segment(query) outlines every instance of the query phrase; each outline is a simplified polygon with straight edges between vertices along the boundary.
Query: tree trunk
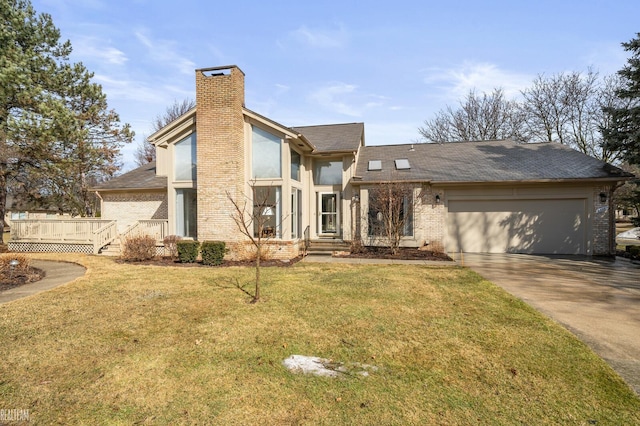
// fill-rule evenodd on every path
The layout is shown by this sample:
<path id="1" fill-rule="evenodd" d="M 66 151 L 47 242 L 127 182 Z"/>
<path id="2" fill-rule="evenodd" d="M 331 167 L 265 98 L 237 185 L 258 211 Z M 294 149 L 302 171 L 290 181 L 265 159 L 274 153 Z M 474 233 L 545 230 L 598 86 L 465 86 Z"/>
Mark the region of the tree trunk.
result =
<path id="1" fill-rule="evenodd" d="M 6 226 L 5 219 L 6 210 L 7 194 L 7 181 L 5 171 L 5 166 L 0 164 L 0 222 L 2 226 L 2 232 L 4 232 L 4 227 Z"/>
<path id="2" fill-rule="evenodd" d="M 255 292 L 254 297 L 251 302 L 251 303 L 255 303 L 259 301 L 260 299 L 260 274 L 261 250 L 261 245 L 258 245 L 256 252 L 257 257 L 256 258 L 256 265 L 255 288 Z"/>

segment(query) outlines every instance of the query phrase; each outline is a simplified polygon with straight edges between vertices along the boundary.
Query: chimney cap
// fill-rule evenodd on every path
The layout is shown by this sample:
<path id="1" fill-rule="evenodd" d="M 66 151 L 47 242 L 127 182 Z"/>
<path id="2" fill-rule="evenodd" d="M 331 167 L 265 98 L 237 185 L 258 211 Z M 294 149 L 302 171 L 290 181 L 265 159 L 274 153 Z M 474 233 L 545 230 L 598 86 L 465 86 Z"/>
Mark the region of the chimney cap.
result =
<path id="1" fill-rule="evenodd" d="M 228 65 L 224 66 L 212 67 L 196 69 L 196 72 L 205 73 L 216 71 L 220 71 L 223 72 L 229 70 L 236 69 L 242 73 L 244 75 L 245 75 L 243 71 L 236 65 Z"/>

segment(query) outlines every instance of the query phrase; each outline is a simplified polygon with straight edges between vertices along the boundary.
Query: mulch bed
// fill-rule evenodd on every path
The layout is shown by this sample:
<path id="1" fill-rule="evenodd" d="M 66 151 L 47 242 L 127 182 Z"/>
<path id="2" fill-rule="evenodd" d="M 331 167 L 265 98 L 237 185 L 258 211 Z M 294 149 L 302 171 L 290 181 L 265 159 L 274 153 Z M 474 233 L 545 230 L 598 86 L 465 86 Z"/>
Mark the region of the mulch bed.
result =
<path id="1" fill-rule="evenodd" d="M 442 261 L 453 261 L 446 253 L 430 251 L 431 250 L 422 250 L 415 248 L 399 248 L 397 254 L 393 255 L 388 248 L 376 247 L 363 247 L 359 251 L 337 256 L 335 257 L 348 258 L 381 259 L 402 260 L 419 260 Z"/>
<path id="2" fill-rule="evenodd" d="M 40 269 L 32 267 L 29 267 L 28 270 L 24 271 L 17 272 L 13 274 L 9 273 L 10 274 L 3 273 L 0 277 L 0 291 L 8 290 L 26 284 L 38 281 L 42 279 L 45 275 L 44 271 Z"/>
<path id="3" fill-rule="evenodd" d="M 344 258 L 408 260 L 450 261 L 453 260 L 445 253 L 422 250 L 414 248 L 400 248 L 397 254 L 392 254 L 388 248 L 366 247 L 356 252 L 336 255 L 335 257 Z M 188 263 L 183 263 L 176 259 L 169 257 L 157 257 L 153 259 L 144 261 L 126 261 L 118 258 L 115 262 L 128 264 L 162 266 L 191 267 L 210 267 L 255 266 L 255 260 L 244 260 L 238 261 L 224 260 L 222 264 L 215 266 L 203 265 L 202 262 Z M 260 266 L 269 267 L 289 267 L 302 260 L 302 255 L 288 261 L 284 260 L 263 260 Z"/>
<path id="4" fill-rule="evenodd" d="M 216 266 L 204 265 L 200 261 L 193 263 L 183 263 L 176 259 L 172 259 L 171 257 L 157 257 L 153 259 L 145 261 L 126 261 L 121 259 L 117 259 L 116 262 L 120 263 L 141 265 L 164 266 L 189 267 L 221 267 L 244 266 L 255 266 L 255 260 L 248 260 L 238 261 L 224 260 L 222 264 Z M 289 267 L 303 259 L 301 256 L 288 261 L 280 260 L 261 260 L 261 266 L 270 267 Z"/>

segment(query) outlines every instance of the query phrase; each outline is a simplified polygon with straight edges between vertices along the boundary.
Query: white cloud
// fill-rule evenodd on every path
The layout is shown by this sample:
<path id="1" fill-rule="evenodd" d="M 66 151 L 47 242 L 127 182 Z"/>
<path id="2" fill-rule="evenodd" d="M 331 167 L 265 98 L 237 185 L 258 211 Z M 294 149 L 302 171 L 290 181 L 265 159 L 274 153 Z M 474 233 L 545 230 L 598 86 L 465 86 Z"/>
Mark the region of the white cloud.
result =
<path id="1" fill-rule="evenodd" d="M 110 42 L 94 37 L 82 37 L 82 36 L 74 38 L 73 49 L 74 56 L 81 58 L 85 63 L 88 59 L 86 58 L 95 59 L 102 63 L 110 65 L 124 65 L 128 60 L 127 55 L 122 51 L 114 47 L 109 46 Z"/>
<path id="2" fill-rule="evenodd" d="M 345 46 L 348 40 L 348 33 L 342 24 L 338 24 L 337 28 L 331 29 L 311 29 L 304 25 L 295 30 L 290 33 L 290 37 L 302 44 L 304 44 L 310 47 L 323 49 L 334 48 L 340 48 Z"/>
<path id="3" fill-rule="evenodd" d="M 364 114 L 384 108 L 385 104 L 388 99 L 387 97 L 374 94 L 360 93 L 356 85 L 338 82 L 332 82 L 311 92 L 308 98 L 311 102 L 319 105 L 325 109 L 336 113 L 353 117 L 363 117 Z"/>
<path id="4" fill-rule="evenodd" d="M 282 84 L 275 84 L 276 90 L 276 95 L 280 95 L 286 93 L 290 91 L 290 86 L 289 86 Z"/>
<path id="5" fill-rule="evenodd" d="M 423 80 L 426 84 L 435 86 L 447 101 L 463 99 L 472 89 L 481 92 L 490 92 L 497 88 L 502 88 L 508 98 L 520 96 L 520 91 L 529 86 L 535 77 L 534 75 L 519 73 L 501 69 L 496 64 L 486 63 L 464 62 L 460 67 L 447 69 L 433 68 L 427 70 L 427 77 Z"/>
<path id="6" fill-rule="evenodd" d="M 332 84 L 318 89 L 312 92 L 309 96 L 310 100 L 324 107 L 340 114 L 356 117 L 360 117 L 361 113 L 356 106 L 350 105 L 345 99 L 357 89 L 357 86 L 343 83 L 332 83 Z"/>
<path id="7" fill-rule="evenodd" d="M 169 105 L 176 99 L 180 100 L 193 97 L 193 93 L 181 87 L 173 85 L 162 85 L 154 86 L 142 81 L 124 78 L 113 78 L 103 74 L 96 74 L 94 80 L 103 86 L 105 92 L 108 96 L 110 102 L 121 102 L 126 101 L 130 103 L 132 101 L 138 104 L 159 105 Z"/>
<path id="8" fill-rule="evenodd" d="M 177 69 L 181 74 L 192 75 L 197 65 L 189 59 L 182 56 L 179 52 L 176 42 L 169 40 L 153 40 L 145 29 L 139 30 L 134 33 L 139 42 L 148 49 L 148 53 L 153 60 L 167 67 L 171 67 Z"/>

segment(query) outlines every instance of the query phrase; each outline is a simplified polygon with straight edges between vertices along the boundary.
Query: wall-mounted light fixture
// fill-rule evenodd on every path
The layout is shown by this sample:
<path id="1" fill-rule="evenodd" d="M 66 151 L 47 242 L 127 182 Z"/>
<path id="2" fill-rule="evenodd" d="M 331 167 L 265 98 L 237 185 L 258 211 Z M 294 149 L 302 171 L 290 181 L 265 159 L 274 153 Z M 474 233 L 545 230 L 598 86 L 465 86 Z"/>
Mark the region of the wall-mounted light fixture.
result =
<path id="1" fill-rule="evenodd" d="M 607 194 L 603 192 L 602 191 L 599 195 L 600 201 L 601 203 L 605 203 L 607 200 Z"/>
<path id="2" fill-rule="evenodd" d="M 438 193 L 435 197 L 435 202 L 436 204 L 440 204 L 441 203 L 441 199 L 439 194 Z"/>
<path id="3" fill-rule="evenodd" d="M 352 201 L 355 203 L 359 203 L 360 202 L 360 198 L 358 194 L 357 194 L 352 197 Z"/>

